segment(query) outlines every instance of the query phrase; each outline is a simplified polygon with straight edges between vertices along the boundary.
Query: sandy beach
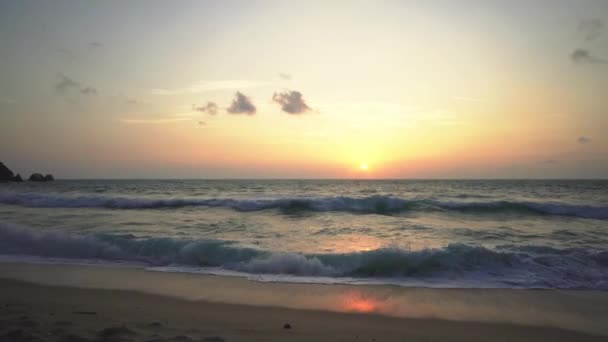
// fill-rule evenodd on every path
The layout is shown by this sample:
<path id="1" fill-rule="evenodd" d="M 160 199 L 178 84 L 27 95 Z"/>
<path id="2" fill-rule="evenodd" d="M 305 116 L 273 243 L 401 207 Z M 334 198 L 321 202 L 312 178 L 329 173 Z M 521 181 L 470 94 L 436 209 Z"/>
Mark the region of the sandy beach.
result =
<path id="1" fill-rule="evenodd" d="M 570 291 L 410 289 L 381 286 L 356 286 L 262 283 L 239 278 L 154 272 L 129 267 L 121 268 L 63 265 L 17 264 L 2 263 L 0 267 L 0 311 L 0 341 L 447 341 L 606 341 L 606 331 L 601 324 L 606 318 L 608 296 L 602 292 Z M 416 299 L 419 308 L 430 307 L 429 298 L 435 298 L 446 310 L 421 312 L 413 319 L 414 313 L 388 312 L 373 306 L 373 293 L 390 301 L 408 300 L 412 303 Z M 359 291 L 359 300 L 355 297 L 340 307 L 330 308 L 326 295 L 349 294 Z M 477 320 L 471 319 L 480 306 L 488 306 L 493 303 L 499 307 L 496 312 L 505 311 L 503 318 L 496 314 Z M 455 315 L 462 309 L 465 297 L 476 299 L 470 302 L 470 317 L 443 319 L 450 312 Z M 517 309 L 524 318 L 532 314 L 546 315 L 528 323 L 510 318 L 508 311 Z M 564 328 L 557 327 L 561 320 L 571 320 Z M 285 301 L 284 306 L 272 301 L 271 296 Z M 221 293 L 232 297 L 232 301 L 222 297 Z M 326 309 L 320 309 L 325 301 Z M 510 300 L 511 306 L 503 305 Z M 242 292 L 242 297 L 233 295 Z M 440 318 L 425 317 L 434 315 Z"/>

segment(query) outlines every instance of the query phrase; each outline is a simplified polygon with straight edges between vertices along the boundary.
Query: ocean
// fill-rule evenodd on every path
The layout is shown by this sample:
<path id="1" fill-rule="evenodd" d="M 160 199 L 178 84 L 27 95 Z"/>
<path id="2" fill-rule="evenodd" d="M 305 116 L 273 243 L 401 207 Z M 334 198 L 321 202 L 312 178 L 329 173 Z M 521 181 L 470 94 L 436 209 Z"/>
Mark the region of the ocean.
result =
<path id="1" fill-rule="evenodd" d="M 475 288 L 566 288 L 608 290 L 608 181 L 604 180 L 60 180 L 53 182 L 0 184 L 0 261 L 12 261 L 115 265 L 131 265 L 161 272 L 184 272 L 247 277 L 259 281 L 364 284 L 388 284 L 417 287 Z"/>

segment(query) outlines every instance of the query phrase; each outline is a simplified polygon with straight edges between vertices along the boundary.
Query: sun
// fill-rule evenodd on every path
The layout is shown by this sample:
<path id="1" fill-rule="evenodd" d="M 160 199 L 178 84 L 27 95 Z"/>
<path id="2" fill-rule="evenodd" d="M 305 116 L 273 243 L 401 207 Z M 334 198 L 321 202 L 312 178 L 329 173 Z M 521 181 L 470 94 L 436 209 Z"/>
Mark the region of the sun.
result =
<path id="1" fill-rule="evenodd" d="M 367 169 L 368 168 L 366 163 L 361 163 L 360 168 L 362 171 L 366 171 Z"/>

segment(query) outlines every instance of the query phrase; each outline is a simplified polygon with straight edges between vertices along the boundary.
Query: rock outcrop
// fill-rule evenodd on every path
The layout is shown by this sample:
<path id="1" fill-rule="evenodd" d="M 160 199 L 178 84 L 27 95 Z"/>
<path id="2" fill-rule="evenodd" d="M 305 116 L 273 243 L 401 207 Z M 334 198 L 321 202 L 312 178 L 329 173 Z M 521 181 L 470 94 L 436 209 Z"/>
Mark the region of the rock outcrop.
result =
<path id="1" fill-rule="evenodd" d="M 42 174 L 38 173 L 35 173 L 31 174 L 28 180 L 30 181 L 37 182 L 42 182 L 46 181 L 44 176 Z"/>
<path id="2" fill-rule="evenodd" d="M 49 174 L 44 175 L 40 173 L 33 173 L 29 178 L 28 180 L 34 182 L 43 182 L 54 181 L 54 179 L 53 175 Z"/>
<path id="3" fill-rule="evenodd" d="M 23 182 L 23 177 L 19 174 L 15 175 L 12 171 L 1 162 L 0 163 L 0 182 Z M 29 181 L 40 182 L 54 181 L 54 177 L 52 174 L 48 174 L 44 175 L 40 173 L 34 173 L 29 177 Z"/>
<path id="4" fill-rule="evenodd" d="M 13 181 L 14 179 L 14 173 L 7 167 L 1 162 L 0 163 L 0 182 L 6 182 Z"/>

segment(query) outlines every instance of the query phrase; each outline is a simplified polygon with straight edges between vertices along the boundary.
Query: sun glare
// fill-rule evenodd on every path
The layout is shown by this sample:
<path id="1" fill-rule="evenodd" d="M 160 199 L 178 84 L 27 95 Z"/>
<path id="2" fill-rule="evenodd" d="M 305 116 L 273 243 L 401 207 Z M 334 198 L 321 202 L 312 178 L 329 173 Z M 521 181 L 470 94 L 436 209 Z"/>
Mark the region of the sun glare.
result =
<path id="1" fill-rule="evenodd" d="M 367 169 L 367 165 L 366 163 L 362 163 L 360 166 L 360 168 L 362 171 L 366 171 Z"/>

